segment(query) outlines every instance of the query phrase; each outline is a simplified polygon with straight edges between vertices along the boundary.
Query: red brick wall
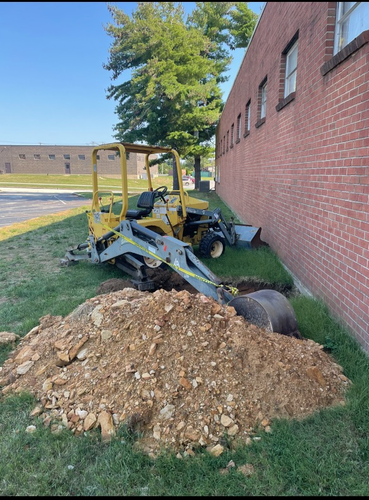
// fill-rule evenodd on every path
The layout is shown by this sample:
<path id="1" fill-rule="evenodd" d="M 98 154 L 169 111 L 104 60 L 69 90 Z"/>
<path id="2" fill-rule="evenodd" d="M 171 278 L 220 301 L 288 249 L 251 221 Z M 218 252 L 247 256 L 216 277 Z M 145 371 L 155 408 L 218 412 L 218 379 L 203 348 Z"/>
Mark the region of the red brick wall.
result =
<path id="1" fill-rule="evenodd" d="M 317 297 L 323 299 L 333 314 L 343 322 L 365 349 L 369 353 L 369 64 L 369 32 L 364 32 L 354 48 L 332 59 L 335 12 L 335 2 L 267 2 L 228 98 L 218 126 L 216 166 L 220 173 L 220 182 L 216 184 L 216 191 L 224 200 L 246 223 L 262 227 L 262 239 L 268 243 L 294 275 Z M 298 60 L 295 98 L 276 111 L 281 96 L 281 76 L 282 52 L 298 31 Z M 242 139 L 224 154 L 220 154 L 220 142 L 237 119 L 238 113 L 242 113 Z M 265 122 L 256 128 L 259 84 L 266 78 L 268 82 L 266 114 Z M 245 105 L 251 98 L 251 119 L 250 134 L 244 137 L 244 121 Z"/>

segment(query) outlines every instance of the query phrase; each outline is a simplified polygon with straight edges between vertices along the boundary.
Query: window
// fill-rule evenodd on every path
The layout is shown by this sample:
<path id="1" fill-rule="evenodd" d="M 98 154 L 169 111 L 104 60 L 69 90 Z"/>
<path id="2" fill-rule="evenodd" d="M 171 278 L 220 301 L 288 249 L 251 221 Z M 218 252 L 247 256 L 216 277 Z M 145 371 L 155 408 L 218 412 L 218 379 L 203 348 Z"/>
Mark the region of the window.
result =
<path id="1" fill-rule="evenodd" d="M 111 154 L 109 155 L 108 156 L 108 160 L 115 160 L 115 155 Z"/>
<path id="2" fill-rule="evenodd" d="M 98 155 L 96 156 L 97 160 L 100 160 L 100 155 Z"/>
<path id="3" fill-rule="evenodd" d="M 334 54 L 340 51 L 361 33 L 369 28 L 369 4 L 366 2 L 337 2 L 335 35 Z"/>
<path id="4" fill-rule="evenodd" d="M 236 142 L 239 142 L 241 137 L 241 113 L 240 113 L 237 118 L 237 135 Z"/>
<path id="5" fill-rule="evenodd" d="M 19 154 L 19 159 L 26 159 L 26 155 L 24 154 Z"/>
<path id="6" fill-rule="evenodd" d="M 50 160 L 55 160 L 56 158 L 55 154 L 50 154 L 48 155 L 49 159 Z"/>
<path id="7" fill-rule="evenodd" d="M 79 160 L 85 160 L 85 155 L 83 154 L 79 154 L 78 157 Z"/>
<path id="8" fill-rule="evenodd" d="M 126 160 L 128 161 L 130 158 L 130 153 L 128 152 L 126 152 Z M 143 156 L 142 154 L 141 156 Z"/>
<path id="9" fill-rule="evenodd" d="M 267 75 L 259 85 L 258 90 L 258 95 L 257 118 L 257 122 L 255 123 L 255 127 L 258 128 L 265 123 L 266 117 L 267 94 Z"/>
<path id="10" fill-rule="evenodd" d="M 246 105 L 245 108 L 245 131 L 244 136 L 248 135 L 250 131 L 250 127 L 251 109 L 251 100 L 249 100 Z"/>
<path id="11" fill-rule="evenodd" d="M 296 90 L 296 83 L 297 65 L 298 45 L 297 41 L 288 52 L 286 55 L 286 63 L 285 84 L 284 97 L 286 97 Z"/>
<path id="12" fill-rule="evenodd" d="M 70 154 L 64 154 L 63 156 L 65 160 L 70 160 Z"/>
<path id="13" fill-rule="evenodd" d="M 220 152 L 219 156 L 223 155 L 222 154 L 222 143 L 223 143 L 221 138 L 220 143 Z"/>
<path id="14" fill-rule="evenodd" d="M 227 152 L 229 149 L 229 129 L 227 132 L 226 150 Z"/>
<path id="15" fill-rule="evenodd" d="M 41 159 L 41 155 L 39 154 L 34 154 L 34 160 L 40 160 Z"/>
<path id="16" fill-rule="evenodd" d="M 266 110 L 267 92 L 267 82 L 265 82 L 261 87 L 260 91 L 261 93 L 261 98 L 260 117 L 261 119 L 265 117 L 266 115 Z"/>
<path id="17" fill-rule="evenodd" d="M 223 138 L 223 154 L 225 154 L 225 135 Z"/>
<path id="18" fill-rule="evenodd" d="M 220 183 L 220 169 L 219 165 L 215 165 L 215 182 Z"/>
<path id="19" fill-rule="evenodd" d="M 279 87 L 278 98 L 278 102 L 275 109 L 278 112 L 295 99 L 296 91 L 297 66 L 298 54 L 298 46 L 299 30 L 298 30 L 283 50 L 281 56 Z"/>
<path id="20" fill-rule="evenodd" d="M 232 124 L 231 129 L 231 142 L 230 147 L 233 148 L 234 144 L 234 124 Z"/>

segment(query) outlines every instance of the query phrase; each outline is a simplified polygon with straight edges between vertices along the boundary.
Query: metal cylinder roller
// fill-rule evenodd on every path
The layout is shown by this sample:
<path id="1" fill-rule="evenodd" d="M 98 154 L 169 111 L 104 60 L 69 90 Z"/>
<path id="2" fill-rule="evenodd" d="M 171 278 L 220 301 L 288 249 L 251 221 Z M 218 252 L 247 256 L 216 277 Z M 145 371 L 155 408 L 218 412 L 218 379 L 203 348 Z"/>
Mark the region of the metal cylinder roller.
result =
<path id="1" fill-rule="evenodd" d="M 287 335 L 291 335 L 298 331 L 297 322 L 294 311 L 290 303 L 286 297 L 275 290 L 267 289 L 236 297 L 229 302 L 228 305 L 234 307 L 238 315 L 242 316 L 249 322 L 270 332 L 275 332 Z"/>

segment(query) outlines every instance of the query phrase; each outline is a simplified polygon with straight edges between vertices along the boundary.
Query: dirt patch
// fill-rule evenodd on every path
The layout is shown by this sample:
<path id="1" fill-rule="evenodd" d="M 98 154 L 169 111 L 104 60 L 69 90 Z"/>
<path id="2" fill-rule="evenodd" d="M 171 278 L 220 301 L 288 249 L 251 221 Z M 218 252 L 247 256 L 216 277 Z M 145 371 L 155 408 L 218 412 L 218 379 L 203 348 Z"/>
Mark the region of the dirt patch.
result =
<path id="1" fill-rule="evenodd" d="M 169 269 L 164 269 L 160 268 L 155 270 L 151 269 L 147 269 L 147 276 L 154 284 L 155 290 L 160 289 L 168 291 L 174 290 L 178 291 L 182 290 L 186 290 L 193 294 L 198 293 L 196 289 L 176 272 L 174 272 Z M 113 278 L 104 282 L 98 287 L 97 292 L 98 294 L 103 293 L 108 293 L 119 290 L 122 290 L 127 287 L 133 288 L 134 286 L 130 280 L 125 280 L 117 278 Z"/>
<path id="2" fill-rule="evenodd" d="M 65 425 L 76 435 L 99 428 L 103 442 L 111 439 L 120 423 L 139 435 L 136 445 L 154 457 L 163 446 L 182 454 L 193 454 L 196 448 L 203 447 L 216 456 L 237 442 L 248 443 L 273 429 L 273 420 L 279 418 L 302 418 L 322 408 L 344 403 L 345 391 L 351 382 L 342 374 L 342 368 L 315 342 L 268 332 L 250 324 L 232 308 L 198 293 L 159 289 L 152 293 L 139 291 L 116 280 L 110 280 L 99 288 L 99 294 L 88 300 L 66 317 L 43 316 L 39 325 L 29 332 L 5 362 L 0 372 L 2 395 L 25 390 L 34 394 L 39 403 L 32 413 L 55 432 Z M 108 288 L 122 285 L 123 289 L 101 293 Z"/>
<path id="3" fill-rule="evenodd" d="M 147 269 L 147 276 L 154 282 L 155 290 L 160 289 L 168 291 L 175 290 L 177 291 L 186 290 L 193 294 L 198 293 L 198 290 L 195 288 L 180 275 L 176 272 L 169 269 L 160 268 L 155 270 Z M 224 279 L 224 285 L 233 286 L 237 288 L 240 294 L 251 293 L 255 291 L 272 288 L 287 296 L 297 292 L 293 287 L 283 286 L 276 286 L 265 282 L 253 280 L 248 280 L 244 279 L 238 280 Z M 112 278 L 102 283 L 97 290 L 98 294 L 108 293 L 121 290 L 127 287 L 133 287 L 132 281 L 116 278 Z"/>

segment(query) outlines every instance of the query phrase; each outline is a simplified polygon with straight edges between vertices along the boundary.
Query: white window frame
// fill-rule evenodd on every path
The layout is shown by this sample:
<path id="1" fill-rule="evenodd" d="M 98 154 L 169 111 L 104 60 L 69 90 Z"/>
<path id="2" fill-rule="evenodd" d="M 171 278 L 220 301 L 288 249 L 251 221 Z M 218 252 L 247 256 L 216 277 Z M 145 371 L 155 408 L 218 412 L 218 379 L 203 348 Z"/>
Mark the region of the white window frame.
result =
<path id="1" fill-rule="evenodd" d="M 340 51 L 361 33 L 369 28 L 369 3 L 365 2 L 337 2 L 336 15 L 335 37 L 334 44 L 334 55 Z"/>
<path id="2" fill-rule="evenodd" d="M 237 118 L 237 139 L 235 140 L 239 141 L 241 139 L 241 135 L 242 119 L 241 113 L 240 113 Z"/>
<path id="3" fill-rule="evenodd" d="M 54 154 L 49 154 L 48 156 L 49 160 L 56 160 L 56 155 Z"/>
<path id="4" fill-rule="evenodd" d="M 246 128 L 245 133 L 250 132 L 251 120 L 251 100 L 249 100 L 246 105 L 245 110 L 246 116 L 245 125 L 246 123 Z"/>
<path id="5" fill-rule="evenodd" d="M 298 55 L 298 42 L 297 40 L 288 52 L 287 51 L 286 58 L 286 63 L 285 82 L 284 97 L 286 97 L 296 90 L 297 61 Z M 296 58 L 293 57 L 296 52 Z"/>
<path id="6" fill-rule="evenodd" d="M 267 94 L 267 81 L 262 85 L 261 90 L 261 98 L 260 117 L 261 119 L 265 117 L 266 116 L 266 112 Z"/>
<path id="7" fill-rule="evenodd" d="M 232 148 L 234 145 L 234 122 L 231 127 L 231 142 L 230 147 Z"/>
<path id="8" fill-rule="evenodd" d="M 220 166 L 216 164 L 215 167 L 215 182 L 220 183 Z"/>

